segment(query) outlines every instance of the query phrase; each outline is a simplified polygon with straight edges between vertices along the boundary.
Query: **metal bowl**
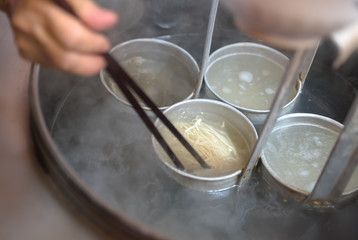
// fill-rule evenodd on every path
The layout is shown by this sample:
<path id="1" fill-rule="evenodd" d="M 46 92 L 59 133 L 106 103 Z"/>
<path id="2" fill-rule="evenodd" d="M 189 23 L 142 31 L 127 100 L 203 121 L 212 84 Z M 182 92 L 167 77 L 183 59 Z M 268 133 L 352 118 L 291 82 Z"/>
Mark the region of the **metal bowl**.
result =
<path id="1" fill-rule="evenodd" d="M 216 119 L 224 120 L 237 130 L 246 143 L 246 148 L 241 161 L 240 166 L 245 167 L 249 158 L 250 154 L 253 149 L 258 137 L 255 128 L 245 115 L 236 109 L 226 104 L 216 100 L 200 99 L 196 99 L 194 100 L 188 100 L 175 104 L 164 111 L 164 114 L 172 121 L 179 119 L 192 119 L 195 115 L 210 114 L 216 117 Z M 217 191 L 229 188 L 235 185 L 235 183 L 242 172 L 242 168 L 233 170 L 223 175 L 212 177 L 196 175 L 188 171 L 183 171 L 176 168 L 170 161 L 168 157 L 161 148 L 153 136 L 152 139 L 152 144 L 160 160 L 160 165 L 168 175 L 178 182 L 190 188 L 202 191 Z M 163 134 L 164 127 L 161 121 L 158 118 L 154 123 Z"/>
<path id="2" fill-rule="evenodd" d="M 260 44 L 245 42 L 225 46 L 215 51 L 209 58 L 209 64 L 205 74 L 205 81 L 208 91 L 206 91 L 209 96 L 227 103 L 235 107 L 241 111 L 255 124 L 262 124 L 269 113 L 272 102 L 289 59 L 280 52 L 274 49 Z M 282 114 L 286 113 L 290 110 L 301 91 L 302 85 L 301 81 L 297 79 L 297 84 L 293 90 L 290 100 L 284 107 Z M 228 73 L 229 70 L 234 73 Z M 265 89 L 260 89 L 264 87 L 265 85 Z"/>
<path id="3" fill-rule="evenodd" d="M 187 51 L 175 44 L 162 40 L 156 39 L 144 38 L 131 40 L 120 44 L 111 49 L 110 53 L 121 65 L 154 102 L 160 109 L 164 109 L 169 106 L 177 102 L 194 97 L 194 91 L 198 86 L 198 80 L 199 68 L 195 60 Z M 101 81 L 107 90 L 117 99 L 127 105 L 131 106 L 120 90 L 111 78 L 105 71 L 101 71 L 100 75 Z M 144 110 L 150 110 L 142 102 L 141 104 Z"/>
<path id="4" fill-rule="evenodd" d="M 316 182 L 343 127 L 343 125 L 332 119 L 317 114 L 299 113 L 294 114 L 289 114 L 278 119 L 277 123 L 268 140 L 262 152 L 261 159 L 265 169 L 264 175 L 267 180 L 285 193 L 293 197 L 298 200 L 304 200 L 311 192 Z M 355 195 L 358 189 L 358 171 L 356 170 L 342 195 L 341 202 L 347 201 L 350 198 Z"/>
<path id="5" fill-rule="evenodd" d="M 358 201 L 329 215 L 306 213 L 297 202 L 285 201 L 287 197 L 279 193 L 277 188 L 272 187 L 268 188 L 260 174 L 252 174 L 247 184 L 237 192 L 235 188 L 214 193 L 202 192 L 185 187 L 170 178 L 158 165 L 159 160 L 152 146 L 150 134 L 132 109 L 120 103 L 103 88 L 99 77 L 83 78 L 36 66 L 32 71 L 30 92 L 31 128 L 34 138 L 34 143 L 39 149 L 39 159 L 44 167 L 44 174 L 39 175 L 53 192 L 64 204 L 64 210 L 74 210 L 74 215 L 80 220 L 85 219 L 91 229 L 108 233 L 111 237 L 119 239 L 193 239 L 201 240 L 232 239 L 326 239 L 336 235 L 344 239 L 354 239 L 358 230 L 355 226 L 358 221 Z M 292 110 L 299 112 L 324 113 L 334 119 L 343 120 L 354 97 L 355 90 L 349 79 L 328 70 L 323 63 L 328 49 L 323 48 L 322 52 L 314 62 L 302 93 Z M 199 46 L 194 44 L 189 49 L 191 53 Z M 204 1 L 191 1 L 199 4 Z M 193 40 L 187 36 L 187 41 Z"/>

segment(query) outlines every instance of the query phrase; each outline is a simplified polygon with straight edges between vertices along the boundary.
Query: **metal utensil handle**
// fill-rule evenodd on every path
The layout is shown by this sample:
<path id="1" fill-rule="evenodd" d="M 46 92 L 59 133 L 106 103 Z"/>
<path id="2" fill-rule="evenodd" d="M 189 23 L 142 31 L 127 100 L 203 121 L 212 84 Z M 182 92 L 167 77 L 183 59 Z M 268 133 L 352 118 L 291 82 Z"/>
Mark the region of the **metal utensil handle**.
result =
<path id="1" fill-rule="evenodd" d="M 267 141 L 269 136 L 273 129 L 281 111 L 284 106 L 287 102 L 291 94 L 290 90 L 294 88 L 296 81 L 295 74 L 296 74 L 304 55 L 305 51 L 303 50 L 297 50 L 292 58 L 289 63 L 282 80 L 278 89 L 274 100 L 271 107 L 270 112 L 268 116 L 265 121 L 264 125 L 259 136 L 259 138 L 251 155 L 250 159 L 245 169 L 244 173 L 239 182 L 239 187 L 246 183 L 246 180 L 250 179 L 251 174 L 259 159 L 262 150 Z"/>
<path id="2" fill-rule="evenodd" d="M 337 203 L 350 179 L 358 162 L 358 95 L 357 95 L 346 118 L 343 129 L 331 153 L 311 194 L 307 200 L 307 204 L 312 206 L 316 205 L 320 206 L 323 205 L 326 207 L 332 207 Z"/>

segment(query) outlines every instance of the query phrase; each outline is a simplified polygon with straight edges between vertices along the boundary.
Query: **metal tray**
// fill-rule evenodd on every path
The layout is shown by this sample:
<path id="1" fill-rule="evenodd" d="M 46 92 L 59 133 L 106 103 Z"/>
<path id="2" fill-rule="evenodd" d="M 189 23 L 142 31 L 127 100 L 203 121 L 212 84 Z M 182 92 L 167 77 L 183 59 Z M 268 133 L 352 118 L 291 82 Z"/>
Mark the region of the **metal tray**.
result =
<path id="1" fill-rule="evenodd" d="M 86 79 L 34 66 L 32 72 L 30 95 L 31 99 L 31 129 L 46 173 L 55 184 L 61 195 L 65 197 L 69 206 L 99 229 L 115 237 L 134 239 L 180 239 L 184 240 L 247 239 L 357 239 L 358 201 L 343 208 L 323 213 L 309 211 L 301 207 L 301 203 L 284 195 L 263 180 L 260 163 L 248 183 L 241 189 L 234 188 L 214 193 L 199 192 L 182 186 L 167 176 L 157 163 L 157 158 L 150 141 L 150 134 L 130 107 L 120 103 L 109 94 L 100 82 L 99 76 Z M 311 68 L 302 91 L 290 112 L 303 112 L 319 114 L 343 122 L 356 90 L 348 79 L 326 68 L 327 49 L 321 48 Z M 204 35 L 188 33 L 189 34 L 167 35 L 160 38 L 182 46 L 190 52 L 200 65 Z M 230 25 L 230 20 L 219 9 L 220 16 L 212 50 L 236 41 L 246 41 L 247 37 L 237 32 L 221 27 Z M 116 43 L 128 40 L 128 36 L 119 31 L 109 32 L 110 39 Z M 126 28 L 133 39 L 142 27 L 141 22 Z M 163 30 L 150 33 L 154 36 L 165 35 Z M 208 6 L 203 5 L 201 14 L 208 10 Z M 190 1 L 191 4 L 202 4 L 203 1 Z M 117 3 L 111 3 L 110 7 L 117 8 Z M 138 4 L 143 4 L 143 1 L 129 1 Z M 200 97 L 205 97 L 204 91 Z"/>
<path id="2" fill-rule="evenodd" d="M 178 184 L 167 176 L 157 164 L 157 157 L 150 143 L 150 135 L 132 109 L 118 102 L 102 86 L 98 77 L 84 79 L 37 67 L 33 67 L 31 98 L 32 127 L 37 144 L 41 151 L 48 172 L 58 187 L 78 210 L 99 227 L 115 235 L 127 233 L 134 237 L 146 237 L 150 239 L 268 239 L 330 239 L 334 236 L 346 239 L 354 239 L 358 232 L 354 226 L 358 219 L 358 206 L 356 202 L 327 214 L 313 213 L 301 208 L 299 203 L 281 194 L 263 180 L 259 167 L 247 185 L 239 191 L 235 188 L 216 193 L 204 193 L 189 189 Z M 291 112 L 309 112 L 323 115 L 342 122 L 353 98 L 355 89 L 343 78 L 323 66 L 319 60 L 315 60 L 302 92 Z"/>

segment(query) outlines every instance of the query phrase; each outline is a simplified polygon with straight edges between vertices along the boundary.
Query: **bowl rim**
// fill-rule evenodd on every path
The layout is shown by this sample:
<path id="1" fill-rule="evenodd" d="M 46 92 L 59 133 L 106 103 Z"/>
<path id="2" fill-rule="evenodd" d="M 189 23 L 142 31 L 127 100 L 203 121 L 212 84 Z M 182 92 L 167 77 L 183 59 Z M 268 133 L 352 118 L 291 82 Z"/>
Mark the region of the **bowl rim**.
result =
<path id="1" fill-rule="evenodd" d="M 136 43 L 143 43 L 152 44 L 154 43 L 159 44 L 175 49 L 185 55 L 188 59 L 192 65 L 196 72 L 196 81 L 195 86 L 190 93 L 190 94 L 181 100 L 180 101 L 188 99 L 195 97 L 195 93 L 199 85 L 199 77 L 200 69 L 197 62 L 194 58 L 188 51 L 176 44 L 172 43 L 168 41 L 155 38 L 135 38 L 137 39 L 132 39 L 118 44 L 111 48 L 109 52 L 110 54 L 117 50 L 122 48 L 128 45 Z M 105 80 L 105 69 L 102 69 L 99 74 L 101 83 L 105 88 L 113 97 L 122 103 L 128 106 L 132 107 L 132 105 L 127 101 L 125 97 L 123 98 L 118 97 L 110 88 L 107 84 Z M 158 109 L 164 110 L 173 104 L 170 105 L 158 106 Z M 151 111 L 151 109 L 145 105 L 140 107 L 146 111 Z M 183 61 L 186 63 L 189 61 Z"/>
<path id="2" fill-rule="evenodd" d="M 245 53 L 246 54 L 251 52 L 245 51 L 241 52 L 239 51 L 231 52 L 222 56 L 215 58 L 217 59 L 211 60 L 214 58 L 221 53 L 221 52 L 231 48 L 242 47 L 242 49 L 256 47 L 254 48 L 267 50 L 275 54 L 283 59 L 288 63 L 289 59 L 286 55 L 275 49 L 265 45 L 256 43 L 248 42 L 241 42 L 227 45 L 220 48 L 214 51 L 210 56 L 208 62 L 208 66 L 205 71 L 204 78 L 205 83 L 207 88 L 219 99 L 224 102 L 240 110 L 248 113 L 261 114 L 266 114 L 270 112 L 270 109 L 263 110 L 243 107 L 235 104 L 225 99 L 214 90 L 211 86 L 207 79 L 207 74 L 211 67 L 219 61 L 226 57 L 234 55 L 241 54 Z M 302 90 L 303 84 L 300 79 L 297 79 L 295 88 L 296 92 L 294 97 L 289 102 L 284 105 L 283 110 L 292 104 L 293 104 L 300 94 Z M 252 55 L 257 55 L 256 53 L 252 53 Z M 274 61 L 276 63 L 281 65 L 281 64 Z M 266 56 L 261 56 L 266 58 Z M 272 61 L 274 60 L 268 59 Z M 285 68 L 284 66 L 281 67 Z"/>
<path id="3" fill-rule="evenodd" d="M 176 173 L 182 176 L 195 180 L 203 181 L 208 182 L 213 182 L 225 180 L 237 176 L 242 173 L 243 168 L 231 173 L 223 176 L 211 177 L 206 177 L 194 175 L 189 173 L 185 171 L 180 170 L 166 161 L 162 157 L 160 153 L 159 155 L 158 149 L 159 145 L 155 143 L 157 141 L 153 135 L 151 137 L 152 141 L 152 145 L 161 163 L 164 163 L 165 166 Z M 229 109 L 229 110 L 235 112 L 239 116 L 244 119 L 248 126 L 252 131 L 253 129 L 254 136 L 257 142 L 258 136 L 257 132 L 251 121 L 240 111 L 232 106 L 220 101 L 211 99 L 188 99 L 190 100 L 185 100 L 177 103 L 173 105 L 166 109 L 163 113 L 165 114 L 181 106 L 193 103 L 201 103 L 212 104 Z M 161 120 L 157 118 L 154 123 L 156 127 Z"/>
<path id="4" fill-rule="evenodd" d="M 293 114 L 288 114 L 278 118 L 277 123 L 279 123 L 288 119 L 297 119 L 304 118 L 314 120 L 318 120 L 318 121 L 327 123 L 342 130 L 344 125 L 333 119 L 322 115 L 310 113 L 291 113 Z M 297 187 L 285 181 L 273 170 L 268 162 L 268 160 L 264 153 L 265 148 L 263 148 L 260 157 L 265 169 L 269 172 L 270 176 L 282 186 L 300 194 L 307 196 L 311 194 L 311 192 L 305 190 Z M 299 125 L 320 126 L 319 124 L 310 122 L 302 122 L 297 120 L 292 124 L 288 124 L 287 127 L 290 127 Z M 277 128 L 275 127 L 272 131 L 272 133 L 281 129 L 286 128 L 285 126 L 281 126 Z M 335 129 L 324 127 L 325 129 L 329 129 L 339 134 Z M 345 192 L 341 195 L 347 195 L 354 191 Z"/>

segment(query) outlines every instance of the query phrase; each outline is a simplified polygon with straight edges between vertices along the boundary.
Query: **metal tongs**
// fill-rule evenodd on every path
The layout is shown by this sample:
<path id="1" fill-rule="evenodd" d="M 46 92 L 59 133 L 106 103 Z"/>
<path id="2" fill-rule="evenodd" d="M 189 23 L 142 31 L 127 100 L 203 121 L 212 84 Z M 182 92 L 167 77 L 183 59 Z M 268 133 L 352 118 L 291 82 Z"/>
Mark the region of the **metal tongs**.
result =
<path id="1" fill-rule="evenodd" d="M 200 156 L 173 125 L 150 99 L 132 79 L 125 71 L 109 53 L 104 53 L 103 55 L 107 62 L 107 66 L 105 70 L 107 71 L 126 97 L 142 120 L 146 126 L 151 132 L 162 147 L 168 155 L 171 160 L 177 168 L 181 170 L 185 170 L 185 168 L 178 158 L 176 156 L 160 133 L 138 102 L 131 91 L 132 89 L 143 101 L 157 116 L 171 132 L 180 142 L 194 158 L 203 168 L 211 168 Z M 68 12 L 77 17 L 76 13 L 73 10 L 69 4 L 64 0 L 54 0 L 58 5 Z"/>

